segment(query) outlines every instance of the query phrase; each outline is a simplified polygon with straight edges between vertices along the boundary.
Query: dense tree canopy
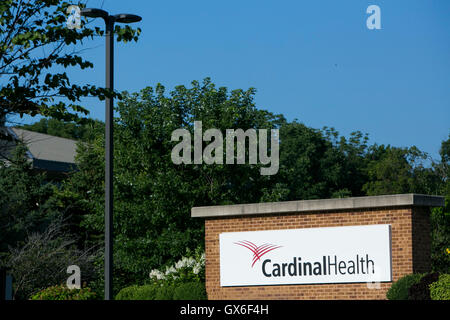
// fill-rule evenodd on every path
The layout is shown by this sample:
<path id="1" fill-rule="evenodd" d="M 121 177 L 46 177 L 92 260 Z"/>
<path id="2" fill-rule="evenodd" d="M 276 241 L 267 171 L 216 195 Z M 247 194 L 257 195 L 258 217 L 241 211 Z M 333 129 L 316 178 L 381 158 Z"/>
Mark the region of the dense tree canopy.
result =
<path id="1" fill-rule="evenodd" d="M 59 120 L 55 118 L 43 118 L 38 121 L 32 124 L 26 124 L 19 126 L 19 128 L 55 136 L 71 139 L 78 140 L 86 142 L 94 140 L 96 136 L 104 134 L 104 123 L 98 120 L 90 120 L 85 122 L 87 123 L 80 124 L 73 122 L 64 122 Z"/>
<path id="2" fill-rule="evenodd" d="M 441 161 L 425 165 L 425 161 L 430 161 L 426 154 L 414 147 L 402 148 L 374 144 L 368 146 L 368 137 L 359 131 L 342 138 L 333 128 L 313 129 L 297 121 L 289 122 L 284 117 L 256 108 L 253 101 L 255 90 L 229 90 L 223 87 L 217 88 L 208 78 L 201 83 L 194 81 L 191 87 L 179 86 L 168 94 L 162 85 L 146 88 L 137 93 L 122 93 L 123 99 L 116 105 L 118 116 L 115 120 L 114 149 L 114 223 L 115 291 L 131 283 L 140 283 L 148 278 L 149 270 L 172 263 L 185 253 L 186 248 L 194 249 L 203 246 L 203 220 L 190 218 L 190 211 L 193 206 L 341 197 L 414 192 L 445 195 L 450 199 L 448 176 L 449 170 L 448 139 L 442 143 Z M 46 119 L 25 128 L 83 140 L 78 146 L 78 170 L 58 187 L 53 187 L 48 202 L 49 212 L 63 212 L 70 220 L 69 232 L 78 238 L 78 247 L 102 246 L 104 227 L 104 145 L 103 124 L 96 123 L 89 127 L 77 124 Z M 195 121 L 202 121 L 203 129 L 216 128 L 224 132 L 228 129 L 280 129 L 280 166 L 277 174 L 264 176 L 260 172 L 261 164 L 228 165 L 224 164 L 174 164 L 171 159 L 171 151 L 177 142 L 171 141 L 172 132 L 183 127 L 193 134 Z M 450 243 L 450 211 L 448 207 L 433 209 L 432 217 L 433 233 L 433 267 L 437 270 L 448 270 L 450 263 L 449 255 L 444 252 Z M 16 179 L 3 172 L 2 180 Z M 35 193 L 29 192 L 26 197 L 32 197 Z"/>
<path id="3" fill-rule="evenodd" d="M 32 232 L 41 231 L 59 214 L 49 207 L 49 201 L 53 193 L 53 187 L 49 184 L 45 184 L 43 175 L 34 171 L 25 156 L 26 148 L 20 145 L 14 153 L 11 164 L 6 167 L 2 167 L 0 171 L 0 207 L 1 211 L 0 220 L 1 229 L 0 236 L 0 252 L 6 252 L 9 246 L 16 245 Z"/>
<path id="4" fill-rule="evenodd" d="M 167 95 L 163 86 L 143 89 L 140 93 L 124 94 L 116 109 L 120 115 L 115 122 L 115 244 L 116 266 L 125 277 L 132 279 L 146 277 L 146 271 L 163 263 L 168 263 L 183 254 L 186 247 L 193 249 L 203 242 L 203 222 L 190 217 L 190 209 L 194 206 L 354 196 L 425 191 L 432 194 L 438 193 L 444 181 L 435 175 L 435 170 L 423 166 L 420 160 L 427 156 L 415 148 L 403 149 L 390 146 L 367 145 L 368 137 L 360 132 L 353 132 L 349 138 L 342 137 L 332 128 L 316 130 L 296 121 L 288 122 L 281 116 L 256 108 L 253 102 L 254 89 L 229 91 L 225 88 L 217 88 L 207 79 L 202 83 L 194 81 L 190 89 L 180 85 Z M 213 128 L 221 129 L 278 128 L 280 132 L 280 168 L 278 174 L 271 176 L 262 176 L 257 165 L 209 165 L 205 164 L 175 165 L 170 158 L 175 142 L 171 142 L 171 134 L 175 129 L 186 128 L 193 134 L 193 122 L 201 120 L 204 129 Z M 78 196 L 83 209 L 82 225 L 91 242 L 103 235 L 103 136 L 98 136 L 91 146 L 81 145 L 78 159 L 80 169 L 65 186 L 65 191 Z"/>

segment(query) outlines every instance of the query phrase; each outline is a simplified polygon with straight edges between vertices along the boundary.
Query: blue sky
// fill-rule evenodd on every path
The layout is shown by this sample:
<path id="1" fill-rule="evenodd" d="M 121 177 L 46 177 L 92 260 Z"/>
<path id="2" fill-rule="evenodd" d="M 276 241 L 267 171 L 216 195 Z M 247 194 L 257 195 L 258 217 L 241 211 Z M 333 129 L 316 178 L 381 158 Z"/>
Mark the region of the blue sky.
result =
<path id="1" fill-rule="evenodd" d="M 88 0 L 88 7 L 102 7 L 112 13 L 134 13 L 143 16 L 143 21 L 137 24 L 143 31 L 138 43 L 115 44 L 115 89 L 133 92 L 160 82 L 170 91 L 174 86 L 209 77 L 219 86 L 225 86 L 231 89 L 255 87 L 257 91 L 255 102 L 258 107 L 285 115 L 288 120 L 296 119 L 313 128 L 333 127 L 345 136 L 356 129 L 369 134 L 369 143 L 388 144 L 401 147 L 416 146 L 437 160 L 441 141 L 447 138 L 450 131 L 450 0 L 369 1 L 357 0 L 288 1 L 236 0 L 218 1 L 192 0 L 138 1 Z M 84 44 L 90 49 L 84 52 L 85 58 L 94 62 L 94 69 L 68 72 L 76 82 L 88 80 L 97 85 L 104 86 L 104 40 L 100 38 Z M 367 8 L 372 3 L 381 8 L 381 30 L 370 30 L 366 28 Z M 82 101 L 90 111 L 93 118 L 104 119 L 104 103 L 91 98 Z M 99 19 L 94 24 L 102 26 L 103 22 Z"/>

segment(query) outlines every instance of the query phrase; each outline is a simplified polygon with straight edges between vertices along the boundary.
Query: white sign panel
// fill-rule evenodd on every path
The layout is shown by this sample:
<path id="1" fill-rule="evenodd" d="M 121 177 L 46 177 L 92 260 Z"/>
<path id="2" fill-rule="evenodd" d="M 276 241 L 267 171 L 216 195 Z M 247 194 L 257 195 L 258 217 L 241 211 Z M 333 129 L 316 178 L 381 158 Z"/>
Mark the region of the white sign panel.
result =
<path id="1" fill-rule="evenodd" d="M 390 225 L 368 225 L 364 226 L 355 226 L 277 230 L 221 233 L 219 238 L 220 242 L 220 280 L 221 286 L 239 286 L 295 284 L 334 283 L 382 282 L 392 281 L 391 268 L 391 248 Z"/>

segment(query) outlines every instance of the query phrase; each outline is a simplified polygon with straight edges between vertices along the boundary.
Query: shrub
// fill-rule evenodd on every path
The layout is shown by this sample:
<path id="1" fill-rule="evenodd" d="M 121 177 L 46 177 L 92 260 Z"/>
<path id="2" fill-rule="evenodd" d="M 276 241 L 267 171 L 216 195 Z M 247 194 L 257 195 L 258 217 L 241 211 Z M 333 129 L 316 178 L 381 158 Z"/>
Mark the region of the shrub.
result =
<path id="1" fill-rule="evenodd" d="M 432 270 L 435 271 L 445 273 L 450 269 L 450 254 L 449 250 L 450 236 L 450 192 L 445 199 L 445 208 L 440 207 L 434 208 L 431 211 L 430 221 L 431 225 L 431 256 Z"/>
<path id="2" fill-rule="evenodd" d="M 135 285 L 136 286 L 131 286 L 123 288 L 119 291 L 115 298 L 115 300 L 135 300 L 135 296 L 137 295 L 137 291 L 139 290 L 139 286 Z M 150 300 L 148 299 L 138 299 L 141 300 Z"/>
<path id="3" fill-rule="evenodd" d="M 450 274 L 441 274 L 439 277 L 438 281 L 435 282 L 430 285 L 430 296 L 432 300 L 450 300 Z"/>
<path id="4" fill-rule="evenodd" d="M 386 295 L 387 299 L 392 300 L 408 300 L 409 297 L 408 292 L 409 288 L 414 284 L 419 282 L 423 275 L 424 274 L 411 274 L 403 277 L 394 282 L 391 287 L 388 291 Z"/>
<path id="5" fill-rule="evenodd" d="M 204 283 L 205 277 L 205 254 L 199 247 L 192 255 L 190 251 L 187 252 L 187 256 L 182 258 L 174 264 L 163 269 L 155 269 L 151 270 L 147 284 L 142 286 L 132 286 L 124 288 L 116 295 L 116 300 L 202 300 L 206 299 L 206 292 Z"/>
<path id="6" fill-rule="evenodd" d="M 156 284 L 149 284 L 141 286 L 136 285 L 132 286 L 121 289 L 119 293 L 115 297 L 116 300 L 171 300 L 173 297 L 173 293 L 174 289 L 170 286 L 164 286 Z"/>
<path id="7" fill-rule="evenodd" d="M 118 300 L 202 300 L 206 299 L 205 287 L 203 283 L 193 282 L 189 282 L 187 283 L 170 284 L 164 283 L 156 283 L 140 286 L 132 286 L 124 288 L 116 295 L 115 299 Z"/>
<path id="8" fill-rule="evenodd" d="M 418 283 L 411 285 L 408 291 L 408 298 L 411 300 L 431 300 L 430 293 L 430 285 L 435 282 L 438 281 L 439 275 L 439 273 L 430 273 L 423 276 Z"/>
<path id="9" fill-rule="evenodd" d="M 30 300 L 92 300 L 96 299 L 96 295 L 91 289 L 87 287 L 78 289 L 70 289 L 63 285 L 56 285 L 42 290 L 31 296 Z"/>
<path id="10" fill-rule="evenodd" d="M 133 300 L 152 300 L 156 299 L 158 289 L 156 286 L 152 285 L 143 285 L 145 286 L 140 286 L 136 292 L 135 296 Z"/>
<path id="11" fill-rule="evenodd" d="M 185 283 L 181 284 L 175 288 L 174 294 L 173 297 L 174 300 L 205 300 L 206 298 L 206 293 L 205 286 L 203 283 L 195 282 L 188 282 L 190 283 Z"/>
<path id="12" fill-rule="evenodd" d="M 173 300 L 174 298 L 174 294 L 176 287 L 176 286 L 172 284 L 173 285 L 167 284 L 165 284 L 161 286 L 156 285 L 157 289 L 155 297 L 155 300 Z"/>
<path id="13" fill-rule="evenodd" d="M 68 276 L 66 270 L 69 265 L 76 265 L 80 267 L 83 281 L 90 282 L 95 276 L 95 271 L 94 260 L 98 253 L 91 250 L 80 250 L 75 246 L 75 242 L 70 235 L 64 232 L 65 226 L 61 220 L 54 220 L 43 233 L 30 234 L 22 246 L 10 248 L 6 267 L 10 269 L 14 280 L 13 284 L 15 300 L 24 300 L 38 292 L 58 283 L 64 283 Z"/>
<path id="14" fill-rule="evenodd" d="M 121 289 L 119 293 L 115 297 L 116 300 L 155 300 L 159 289 L 157 285 L 151 284 L 149 285 L 140 286 L 136 285 L 132 286 Z"/>

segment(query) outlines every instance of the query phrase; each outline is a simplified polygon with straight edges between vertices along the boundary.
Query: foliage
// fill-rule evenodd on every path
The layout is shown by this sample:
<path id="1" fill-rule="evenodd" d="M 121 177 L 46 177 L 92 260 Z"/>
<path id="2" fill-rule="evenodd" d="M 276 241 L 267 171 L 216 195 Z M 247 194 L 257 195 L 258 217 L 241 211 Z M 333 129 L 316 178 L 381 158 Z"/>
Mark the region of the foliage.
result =
<path id="1" fill-rule="evenodd" d="M 203 221 L 190 218 L 190 208 L 197 206 L 355 196 L 427 190 L 437 194 L 446 179 L 441 175 L 435 180 L 435 169 L 423 166 L 427 156 L 414 147 L 406 149 L 374 145 L 368 146 L 368 137 L 360 132 L 354 132 L 348 138 L 342 137 L 332 128 L 316 130 L 296 121 L 288 122 L 281 116 L 256 108 L 253 101 L 255 89 L 229 91 L 223 87 L 218 88 L 207 78 L 201 83 L 194 81 L 191 87 L 177 86 L 169 95 L 160 83 L 154 88 L 148 87 L 135 94 L 123 93 L 123 100 L 117 104 L 116 111 L 121 116 L 115 119 L 114 152 L 115 249 L 114 258 L 121 283 L 142 283 L 149 269 L 172 264 L 184 254 L 186 248 L 193 249 L 203 245 Z M 171 134 L 176 129 L 184 128 L 193 133 L 193 121 L 202 121 L 203 131 L 213 127 L 221 130 L 259 128 L 280 130 L 280 166 L 278 174 L 271 176 L 261 176 L 258 165 L 174 165 L 171 160 L 171 152 L 176 142 L 171 142 Z M 103 243 L 104 187 L 104 137 L 100 135 L 88 145 L 80 145 L 77 160 L 79 170 L 64 185 L 62 202 L 75 208 L 80 207 L 82 232 L 88 242 Z"/>
<path id="2" fill-rule="evenodd" d="M 204 253 L 197 249 L 193 256 L 189 256 L 188 250 L 188 257 L 183 257 L 173 265 L 166 267 L 164 272 L 157 269 L 152 270 L 149 275 L 150 277 L 149 284 L 141 286 L 134 285 L 121 289 L 117 295 L 115 300 L 201 300 L 206 299 L 206 294 L 204 282 L 205 280 L 205 257 Z"/>
<path id="3" fill-rule="evenodd" d="M 365 149 L 362 134 L 354 133 L 349 141 L 341 139 L 338 147 L 328 140 L 326 133 L 309 128 L 297 122 L 289 123 L 281 116 L 257 109 L 253 103 L 254 89 L 229 91 L 225 87 L 217 88 L 206 78 L 202 84 L 194 80 L 190 89 L 179 85 L 168 97 L 163 86 L 159 85 L 154 89 L 149 87 L 136 94 L 123 93 L 123 102 L 118 102 L 117 111 L 121 115 L 115 122 L 114 162 L 115 174 L 115 230 L 116 234 L 115 257 L 118 269 L 138 282 L 145 280 L 142 276 L 148 270 L 167 263 L 172 263 L 183 254 L 186 248 L 193 249 L 202 244 L 203 232 L 203 221 L 188 218 L 192 206 L 320 198 L 326 198 L 337 192 L 346 196 L 361 194 L 360 187 L 352 186 L 352 181 L 362 181 L 362 166 L 357 164 Z M 170 157 L 174 143 L 170 141 L 174 129 L 185 128 L 192 132 L 194 120 L 202 121 L 204 131 L 209 128 L 225 129 L 280 128 L 281 141 L 280 150 L 280 172 L 274 176 L 261 176 L 258 165 L 174 165 Z M 100 238 L 103 231 L 103 177 L 104 141 L 100 135 L 90 147 L 84 147 L 83 152 L 79 152 L 78 163 L 79 170 L 66 185 L 66 194 L 83 194 L 83 198 L 89 203 L 91 213 L 85 214 L 81 224 L 92 239 Z M 347 161 L 346 154 L 351 154 L 353 161 Z M 352 174 L 353 180 L 348 178 L 348 174 Z"/>
<path id="4" fill-rule="evenodd" d="M 434 171 L 440 182 L 439 185 L 440 187 L 437 193 L 445 196 L 445 206 L 442 208 L 433 208 L 431 214 L 430 220 L 431 224 L 432 252 L 431 251 L 432 267 L 433 271 L 444 273 L 448 273 L 450 269 L 450 178 L 450 134 L 447 140 L 442 141 L 440 150 L 441 162 L 432 164 Z"/>
<path id="5" fill-rule="evenodd" d="M 407 275 L 399 279 L 393 283 L 391 287 L 388 291 L 386 295 L 387 299 L 392 300 L 431 300 L 430 289 L 434 283 L 440 279 L 439 273 L 435 272 L 434 273 L 422 274 L 413 274 Z M 439 284 L 439 294 L 445 294 L 444 286 L 449 285 L 444 283 L 449 280 L 444 275 L 443 279 L 442 288 Z"/>
<path id="6" fill-rule="evenodd" d="M 206 299 L 206 294 L 205 287 L 203 282 L 187 282 L 183 283 L 174 284 L 164 283 L 154 283 L 141 286 L 132 286 L 121 289 L 114 299 L 119 300 L 202 300 Z"/>
<path id="7" fill-rule="evenodd" d="M 423 276 L 420 280 L 420 281 L 411 285 L 408 291 L 408 299 L 411 300 L 429 300 L 431 299 L 430 294 L 430 285 L 438 280 L 439 276 L 439 273 L 434 272 L 436 273 L 430 273 Z"/>
<path id="8" fill-rule="evenodd" d="M 103 31 L 97 27 L 93 28 L 86 23 L 87 19 L 83 18 L 82 28 L 78 31 L 74 29 L 70 30 L 65 26 L 68 17 L 67 10 L 71 3 L 61 0 L 41 0 L 31 1 L 5 0 L 0 3 L 0 77 L 5 77 L 0 88 L 0 118 L 12 113 L 51 116 L 62 119 L 71 120 L 78 119 L 79 114 L 88 114 L 88 110 L 77 104 L 81 97 L 92 96 L 103 99 L 107 96 L 118 96 L 116 94 L 89 84 L 78 84 L 72 83 L 64 69 L 68 67 L 77 67 L 84 69 L 93 67 L 92 63 L 83 59 L 76 45 L 87 39 L 103 35 Z M 116 26 L 117 41 L 136 41 L 141 29 L 133 29 L 128 26 L 122 27 Z M 80 8 L 84 7 L 83 3 L 73 3 L 77 4 Z M 71 101 L 66 105 L 64 99 Z"/>
<path id="9" fill-rule="evenodd" d="M 26 299 L 38 291 L 43 289 L 56 283 L 64 283 L 69 275 L 66 272 L 68 266 L 72 265 L 76 265 L 80 267 L 82 280 L 88 282 L 93 278 L 95 270 L 93 264 L 96 254 L 92 249 L 81 250 L 75 247 L 73 236 L 64 233 L 64 227 L 61 221 L 55 220 L 43 233 L 34 233 L 28 236 L 24 244 L 18 247 L 11 248 L 7 257 L 6 266 L 10 271 L 14 279 L 14 295 L 15 299 Z"/>
<path id="10" fill-rule="evenodd" d="M 406 275 L 402 277 L 392 284 L 386 294 L 387 299 L 392 300 L 408 300 L 409 298 L 408 291 L 411 286 L 416 283 L 418 283 L 423 276 L 423 274 L 409 274 L 411 275 Z"/>
<path id="11" fill-rule="evenodd" d="M 430 183 L 418 183 L 420 179 L 426 180 L 428 176 L 432 175 L 431 171 L 423 166 L 423 161 L 427 159 L 427 155 L 419 150 L 415 147 L 407 148 L 399 148 L 381 145 L 382 146 L 374 145 L 369 148 L 369 152 L 367 156 L 369 160 L 367 166 L 368 180 L 361 189 L 369 195 L 399 194 L 406 193 L 436 193 L 436 181 L 430 181 Z"/>
<path id="12" fill-rule="evenodd" d="M 439 277 L 438 281 L 435 282 L 430 285 L 430 296 L 432 300 L 450 300 L 450 274 L 441 274 Z"/>
<path id="13" fill-rule="evenodd" d="M 8 250 L 8 246 L 15 246 L 23 242 L 28 234 L 35 232 L 41 232 L 47 227 L 52 220 L 60 216 L 60 213 L 52 209 L 51 198 L 54 193 L 54 188 L 50 185 L 44 183 L 45 176 L 33 170 L 25 155 L 27 149 L 20 144 L 15 150 L 9 165 L 0 162 L 0 223 L 1 227 L 0 238 L 0 252 L 4 253 Z"/>
<path id="14" fill-rule="evenodd" d="M 155 300 L 173 300 L 176 287 L 176 285 L 174 284 L 159 284 L 161 285 L 157 286 L 156 293 L 154 299 Z"/>
<path id="15" fill-rule="evenodd" d="M 18 127 L 20 128 L 45 134 L 71 139 L 84 141 L 85 142 L 92 141 L 99 135 L 104 135 L 104 123 L 98 120 L 90 120 L 85 123 L 81 124 L 74 122 L 66 122 L 53 118 L 43 118 L 38 121 L 32 124 L 26 124 Z"/>
<path id="16" fill-rule="evenodd" d="M 450 198 L 448 195 L 445 200 L 445 208 L 433 208 L 431 211 L 430 221 L 431 225 L 431 251 L 432 271 L 443 273 L 448 273 L 450 269 L 450 202 Z"/>
<path id="17" fill-rule="evenodd" d="M 389 146 L 368 145 L 368 136 L 356 131 L 348 137 L 342 137 L 332 128 L 314 129 L 296 121 L 288 122 L 284 117 L 256 108 L 253 99 L 256 90 L 231 90 L 216 87 L 208 78 L 201 83 L 194 81 L 191 87 L 179 86 L 169 94 L 160 83 L 154 88 L 148 87 L 135 94 L 123 93 L 123 99 L 115 108 L 120 117 L 115 119 L 114 164 L 114 223 L 115 237 L 114 250 L 115 272 L 114 292 L 127 285 L 146 283 L 149 270 L 162 267 L 155 275 L 168 272 L 165 289 L 158 290 L 160 299 L 172 294 L 169 283 L 199 282 L 204 276 L 204 271 L 194 272 L 190 253 L 183 259 L 187 249 L 203 251 L 203 220 L 189 218 L 192 206 L 357 196 L 404 192 L 418 192 L 450 196 L 448 140 L 443 142 L 441 150 L 441 161 L 426 167 L 427 156 L 415 148 L 397 148 Z M 63 216 L 70 222 L 64 233 L 69 236 L 79 250 L 96 245 L 101 251 L 104 243 L 104 147 L 103 124 L 93 122 L 90 127 L 48 119 L 26 128 L 87 141 L 78 145 L 77 160 L 78 170 L 58 186 L 46 185 L 43 177 L 33 172 L 22 156 L 8 167 L 0 168 L 0 202 L 3 209 L 0 218 L 5 230 L 0 235 L 3 252 L 8 245 L 23 246 L 30 233 L 44 231 L 50 221 Z M 176 142 L 171 142 L 171 134 L 176 129 L 184 128 L 192 132 L 194 121 L 203 121 L 203 132 L 210 128 L 224 129 L 280 129 L 280 166 L 278 174 L 271 176 L 260 176 L 260 165 L 174 165 L 171 160 L 171 151 Z M 449 246 L 450 213 L 447 201 L 447 207 L 434 209 L 431 218 L 432 226 L 433 270 L 443 272 L 449 268 L 449 256 L 444 253 Z M 89 284 L 100 296 L 103 289 L 103 275 L 99 272 Z M 97 271 L 103 268 L 102 255 L 97 255 L 93 262 Z M 46 284 L 35 283 L 35 291 L 59 282 Z M 182 272 L 176 269 L 176 263 L 185 265 Z"/>
<path id="18" fill-rule="evenodd" d="M 117 294 L 115 297 L 115 300 L 149 300 L 144 298 L 146 297 L 155 295 L 153 294 L 155 293 L 146 294 L 142 294 L 138 293 L 139 290 L 145 288 L 156 288 L 152 285 L 146 285 L 142 286 L 134 285 L 133 286 L 129 286 L 121 289 Z"/>
<path id="19" fill-rule="evenodd" d="M 136 285 L 128 287 L 122 288 L 116 296 L 114 300 L 172 300 L 174 292 L 175 286 L 173 285 L 165 285 L 154 283 L 141 286 Z"/>
<path id="20" fill-rule="evenodd" d="M 263 195 L 263 190 L 272 188 L 271 179 L 261 175 L 257 166 L 244 165 L 236 166 L 219 165 L 215 166 L 202 165 L 196 166 L 174 165 L 170 158 L 174 143 L 170 141 L 172 131 L 179 128 L 187 128 L 192 131 L 193 115 L 203 122 L 204 127 L 231 128 L 272 128 L 280 118 L 265 111 L 256 110 L 252 101 L 253 89 L 228 92 L 226 88 L 216 88 L 207 79 L 202 86 L 195 81 L 190 89 L 180 86 L 169 97 L 165 97 L 163 86 L 158 85 L 156 89 L 146 88 L 138 94 L 124 94 L 124 101 L 119 103 L 117 109 L 121 116 L 115 123 L 114 167 L 115 171 L 114 191 L 115 197 L 115 259 L 118 272 L 135 279 L 136 283 L 143 282 L 149 270 L 167 263 L 172 263 L 185 253 L 186 248 L 194 249 L 203 243 L 203 221 L 190 218 L 189 213 L 192 205 L 219 204 L 237 202 L 258 202 Z M 69 194 L 82 194 L 89 203 L 91 212 L 85 215 L 81 223 L 92 239 L 100 239 L 103 232 L 103 210 L 104 143 L 103 136 L 79 153 L 78 164 L 79 172 L 75 173 L 64 189 Z"/>
<path id="21" fill-rule="evenodd" d="M 56 285 L 42 290 L 31 296 L 30 300 L 92 300 L 96 299 L 96 295 L 90 288 L 86 287 L 78 289 L 70 289 L 63 285 Z"/>
<path id="22" fill-rule="evenodd" d="M 173 300 L 205 300 L 206 298 L 206 293 L 205 286 L 203 282 L 189 282 L 185 283 L 182 283 L 177 286 L 174 291 Z"/>

